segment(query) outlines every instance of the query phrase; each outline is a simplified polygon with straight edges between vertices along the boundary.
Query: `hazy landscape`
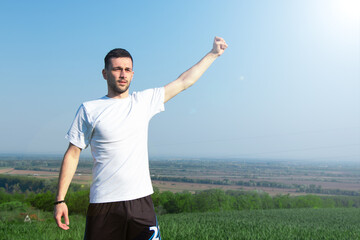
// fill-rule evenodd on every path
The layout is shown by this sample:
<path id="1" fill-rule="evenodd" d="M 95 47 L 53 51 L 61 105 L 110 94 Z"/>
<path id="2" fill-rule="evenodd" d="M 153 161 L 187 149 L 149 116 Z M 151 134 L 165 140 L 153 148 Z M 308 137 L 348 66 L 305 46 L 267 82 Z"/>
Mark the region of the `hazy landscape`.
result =
<path id="1" fill-rule="evenodd" d="M 239 190 L 255 190 L 267 192 L 271 195 L 282 194 L 299 195 L 308 193 L 319 194 L 342 195 L 359 196 L 360 190 L 360 162 L 335 162 L 288 160 L 290 161 L 278 160 L 230 159 L 160 159 L 152 158 L 150 162 L 150 169 L 153 185 L 163 191 L 181 192 L 185 190 L 193 192 L 213 188 Z M 29 156 L 25 157 L 15 156 L 1 156 L 0 161 L 0 174 L 19 176 L 30 176 L 43 179 L 57 179 L 61 161 L 61 156 Z M 91 180 L 92 160 L 87 158 L 80 161 L 73 182 L 90 186 Z"/>
<path id="2" fill-rule="evenodd" d="M 356 162 L 315 162 L 243 159 L 160 159 L 152 158 L 150 162 L 150 170 L 155 192 L 153 196 L 154 205 L 159 219 L 163 239 L 347 239 L 360 239 L 360 164 Z M 70 212 L 71 230 L 65 232 L 57 228 L 52 218 L 52 211 L 58 175 L 61 163 L 61 156 L 20 156 L 11 155 L 0 158 L 0 239 L 82 239 L 91 178 L 92 159 L 81 159 L 66 199 Z"/>

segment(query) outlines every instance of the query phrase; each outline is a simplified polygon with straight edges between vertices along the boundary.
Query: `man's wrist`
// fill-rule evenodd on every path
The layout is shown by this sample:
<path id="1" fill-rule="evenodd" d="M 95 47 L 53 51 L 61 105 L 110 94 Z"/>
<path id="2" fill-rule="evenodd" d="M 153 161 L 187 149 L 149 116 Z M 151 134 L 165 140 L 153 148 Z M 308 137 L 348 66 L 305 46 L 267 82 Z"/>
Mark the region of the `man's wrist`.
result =
<path id="1" fill-rule="evenodd" d="M 60 203 L 65 203 L 65 200 L 58 200 L 60 201 L 56 201 L 55 200 L 54 205 L 62 204 Z"/>
<path id="2" fill-rule="evenodd" d="M 55 198 L 55 202 L 65 201 L 63 200 L 65 200 L 65 196 L 61 195 L 57 195 Z"/>
<path id="3" fill-rule="evenodd" d="M 208 53 L 209 56 L 215 59 L 220 56 L 220 54 L 215 52 L 212 50 Z"/>

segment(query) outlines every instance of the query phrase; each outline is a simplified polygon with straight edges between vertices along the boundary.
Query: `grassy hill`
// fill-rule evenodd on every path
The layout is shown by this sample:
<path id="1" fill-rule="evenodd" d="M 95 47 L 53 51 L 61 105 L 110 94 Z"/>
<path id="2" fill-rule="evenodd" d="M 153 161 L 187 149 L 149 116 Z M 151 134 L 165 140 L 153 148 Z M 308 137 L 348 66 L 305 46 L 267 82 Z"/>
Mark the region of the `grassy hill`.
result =
<path id="1" fill-rule="evenodd" d="M 266 210 L 254 210 L 219 212 L 193 213 L 171 214 L 162 215 L 158 217 L 163 240 L 192 239 L 196 240 L 211 239 L 299 239 L 360 239 L 360 209 L 356 208 L 336 209 L 288 209 Z M 24 222 L 25 217 L 20 209 L 12 211 L 0 211 L 0 239 L 10 240 L 15 239 L 82 239 L 85 225 L 85 217 L 81 216 L 70 216 L 70 230 L 66 231 L 58 229 L 54 221 L 50 212 L 40 212 L 39 210 L 23 209 L 34 217 L 35 213 L 37 219 L 33 219 L 32 222 Z"/>

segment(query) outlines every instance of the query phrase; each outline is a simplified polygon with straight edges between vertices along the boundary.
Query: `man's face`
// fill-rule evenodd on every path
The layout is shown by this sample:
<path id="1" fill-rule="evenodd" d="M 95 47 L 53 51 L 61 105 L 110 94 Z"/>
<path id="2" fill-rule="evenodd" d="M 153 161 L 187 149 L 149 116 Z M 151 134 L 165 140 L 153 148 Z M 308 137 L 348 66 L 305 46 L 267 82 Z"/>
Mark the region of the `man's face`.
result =
<path id="1" fill-rule="evenodd" d="M 130 58 L 122 57 L 118 58 L 112 58 L 110 59 L 108 67 L 102 71 L 104 79 L 106 79 L 108 85 L 109 95 L 117 95 L 125 93 L 127 93 L 134 73 L 132 69 L 132 62 Z"/>

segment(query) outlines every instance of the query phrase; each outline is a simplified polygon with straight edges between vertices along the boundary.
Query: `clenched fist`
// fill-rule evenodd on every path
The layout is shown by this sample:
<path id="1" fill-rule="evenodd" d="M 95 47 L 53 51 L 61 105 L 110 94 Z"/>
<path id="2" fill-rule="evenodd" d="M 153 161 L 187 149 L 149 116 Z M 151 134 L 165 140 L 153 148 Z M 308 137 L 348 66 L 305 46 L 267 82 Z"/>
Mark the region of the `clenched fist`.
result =
<path id="1" fill-rule="evenodd" d="M 223 38 L 219 37 L 215 37 L 214 39 L 213 48 L 211 52 L 218 55 L 218 56 L 222 55 L 225 50 L 228 46 Z"/>

